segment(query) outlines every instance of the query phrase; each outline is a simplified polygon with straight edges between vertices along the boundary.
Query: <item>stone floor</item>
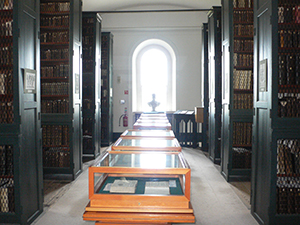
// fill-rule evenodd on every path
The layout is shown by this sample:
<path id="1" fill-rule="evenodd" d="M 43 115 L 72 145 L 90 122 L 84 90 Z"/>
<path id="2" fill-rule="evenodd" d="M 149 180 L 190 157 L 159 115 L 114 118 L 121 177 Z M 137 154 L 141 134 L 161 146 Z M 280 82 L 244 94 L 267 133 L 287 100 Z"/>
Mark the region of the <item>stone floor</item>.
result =
<path id="1" fill-rule="evenodd" d="M 229 183 L 222 177 L 218 166 L 214 165 L 200 150 L 188 148 L 183 148 L 183 153 L 191 168 L 192 173 L 191 180 L 191 202 L 193 207 L 197 225 L 253 225 L 258 224 L 251 215 L 250 210 L 250 182 L 233 182 Z M 44 211 L 32 224 L 39 225 L 85 225 L 94 224 L 94 222 L 87 222 L 82 219 L 83 213 L 88 202 L 88 173 L 87 169 L 94 161 L 89 161 L 84 163 L 82 174 L 75 180 L 71 182 L 66 180 L 44 180 L 45 188 Z"/>

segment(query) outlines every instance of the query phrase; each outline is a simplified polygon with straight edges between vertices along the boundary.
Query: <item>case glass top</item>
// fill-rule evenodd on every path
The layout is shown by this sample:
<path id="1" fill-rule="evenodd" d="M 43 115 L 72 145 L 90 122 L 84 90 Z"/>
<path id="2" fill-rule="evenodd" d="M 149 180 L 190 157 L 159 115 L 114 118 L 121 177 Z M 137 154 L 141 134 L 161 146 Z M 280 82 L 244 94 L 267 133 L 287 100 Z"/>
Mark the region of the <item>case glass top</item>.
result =
<path id="1" fill-rule="evenodd" d="M 150 147 L 157 148 L 157 147 L 161 148 L 174 147 L 178 147 L 178 143 L 175 138 L 173 139 L 152 138 L 131 139 L 129 139 L 121 138 L 121 140 L 116 143 L 116 146 L 125 146 L 144 147 Z"/>
<path id="2" fill-rule="evenodd" d="M 129 130 L 122 136 L 127 136 L 144 137 L 174 137 L 174 133 L 172 131 L 168 130 Z"/>
<path id="3" fill-rule="evenodd" d="M 175 154 L 153 153 L 127 153 L 125 154 L 106 154 L 99 162 L 94 165 L 94 167 L 124 167 L 128 168 L 159 169 L 169 169 L 184 168 L 188 168 L 188 167 L 181 153 Z"/>

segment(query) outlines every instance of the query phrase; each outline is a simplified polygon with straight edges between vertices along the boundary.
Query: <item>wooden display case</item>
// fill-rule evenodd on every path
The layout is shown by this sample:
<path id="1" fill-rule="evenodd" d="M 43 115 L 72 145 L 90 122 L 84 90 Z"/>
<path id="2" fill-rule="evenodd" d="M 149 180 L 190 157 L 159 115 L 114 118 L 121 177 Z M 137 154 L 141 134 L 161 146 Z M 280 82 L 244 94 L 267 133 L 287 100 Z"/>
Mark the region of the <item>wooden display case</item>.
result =
<path id="1" fill-rule="evenodd" d="M 195 219 L 190 201 L 190 187 L 191 171 L 187 163 L 182 154 L 177 152 L 169 153 L 151 153 L 139 152 L 135 153 L 105 152 L 95 164 L 89 168 L 89 202 L 83 215 L 84 220 L 89 220 L 101 222 L 129 223 L 131 224 L 140 223 L 154 224 L 165 223 L 194 223 Z M 116 180 L 129 183 L 133 183 L 133 187 L 128 189 L 128 193 L 114 192 L 114 183 L 118 183 Z M 150 189 L 151 185 L 155 189 Z"/>
<path id="2" fill-rule="evenodd" d="M 181 147 L 177 139 L 175 138 L 155 138 L 135 137 L 120 137 L 111 147 L 112 151 L 116 150 L 121 151 L 137 151 L 141 150 L 154 151 L 181 151 Z"/>
<path id="3" fill-rule="evenodd" d="M 128 137 L 133 138 L 131 137 L 155 138 L 175 138 L 174 132 L 171 130 L 134 130 L 130 129 L 125 131 L 121 134 L 121 137 Z"/>

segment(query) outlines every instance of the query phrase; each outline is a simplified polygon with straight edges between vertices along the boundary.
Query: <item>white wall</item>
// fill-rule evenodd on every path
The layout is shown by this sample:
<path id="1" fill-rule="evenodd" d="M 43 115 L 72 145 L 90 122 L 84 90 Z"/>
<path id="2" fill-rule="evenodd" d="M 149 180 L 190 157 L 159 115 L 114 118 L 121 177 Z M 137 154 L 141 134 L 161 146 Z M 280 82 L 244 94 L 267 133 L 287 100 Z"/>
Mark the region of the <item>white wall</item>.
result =
<path id="1" fill-rule="evenodd" d="M 121 132 L 127 129 L 119 125 L 119 117 L 124 113 L 124 107 L 128 107 L 129 117 L 129 128 L 131 128 L 133 123 L 133 115 L 131 112 L 131 75 L 132 67 L 131 62 L 134 49 L 143 41 L 152 38 L 162 39 L 171 45 L 175 52 L 176 56 L 177 69 L 176 82 L 176 105 L 177 109 L 192 109 L 196 106 L 202 105 L 201 100 L 201 32 L 202 24 L 207 21 L 207 12 L 162 12 L 158 13 L 116 13 L 102 14 L 102 31 L 109 31 L 114 35 L 113 54 L 113 98 L 114 132 Z M 127 100 L 124 105 L 119 104 L 122 99 Z M 124 94 L 124 90 L 129 90 L 129 95 Z"/>

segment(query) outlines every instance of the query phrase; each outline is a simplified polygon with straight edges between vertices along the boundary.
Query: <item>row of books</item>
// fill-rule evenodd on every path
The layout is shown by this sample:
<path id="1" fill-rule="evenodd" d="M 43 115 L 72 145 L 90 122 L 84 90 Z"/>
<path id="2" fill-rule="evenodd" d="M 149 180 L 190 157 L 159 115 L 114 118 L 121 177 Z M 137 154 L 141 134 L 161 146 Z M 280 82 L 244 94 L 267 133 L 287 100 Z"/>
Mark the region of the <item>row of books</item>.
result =
<path id="1" fill-rule="evenodd" d="M 12 124 L 14 122 L 13 105 L 13 99 L 12 97 L 8 97 L 4 99 L 3 98 L 0 102 L 0 124 Z"/>
<path id="2" fill-rule="evenodd" d="M 44 100 L 43 98 L 41 105 L 41 112 L 44 113 L 69 113 L 69 100 L 65 98 L 64 99 L 50 100 Z"/>
<path id="3" fill-rule="evenodd" d="M 61 49 L 41 49 L 41 59 L 45 59 L 49 60 L 54 59 L 68 59 L 69 57 L 69 48 L 63 48 Z"/>
<path id="4" fill-rule="evenodd" d="M 94 146 L 93 142 L 92 137 L 83 136 L 83 149 L 86 150 L 93 150 L 94 148 Z"/>
<path id="5" fill-rule="evenodd" d="M 93 118 L 83 118 L 83 135 L 91 135 L 92 133 L 93 125 L 95 122 Z"/>
<path id="6" fill-rule="evenodd" d="M 253 89 L 253 74 L 252 70 L 238 70 L 234 69 L 233 72 L 233 88 L 236 89 L 249 90 Z"/>
<path id="7" fill-rule="evenodd" d="M 68 77 L 69 75 L 69 64 L 60 64 L 60 65 L 42 66 L 41 67 L 41 77 L 51 78 Z"/>
<path id="8" fill-rule="evenodd" d="M 43 12 L 66 12 L 70 11 L 70 2 L 49 2 L 45 3 L 41 3 L 40 6 L 40 11 Z"/>
<path id="9" fill-rule="evenodd" d="M 280 2 L 279 0 L 278 13 L 278 23 L 300 23 L 300 6 L 298 1 L 288 1 Z"/>
<path id="10" fill-rule="evenodd" d="M 300 190 L 300 185 L 298 184 L 296 185 L 287 185 L 281 186 L 283 185 L 277 185 L 276 190 L 276 210 L 277 214 L 300 214 L 300 194 L 299 196 Z M 281 179 L 283 178 L 279 178 L 277 179 Z"/>
<path id="11" fill-rule="evenodd" d="M 246 40 L 234 39 L 234 52 L 239 51 L 249 51 L 253 52 L 253 40 Z"/>
<path id="12" fill-rule="evenodd" d="M 55 31 L 51 32 L 41 32 L 41 37 L 40 42 L 43 43 L 65 43 L 69 42 L 69 31 Z"/>
<path id="13" fill-rule="evenodd" d="M 251 145 L 252 143 L 252 123 L 246 122 L 234 122 L 233 125 L 233 145 Z"/>
<path id="14" fill-rule="evenodd" d="M 277 142 L 277 174 L 284 175 L 293 175 L 297 174 L 299 177 L 300 173 L 300 140 L 296 139 L 279 139 Z"/>
<path id="15" fill-rule="evenodd" d="M 234 109 L 253 109 L 253 95 L 252 93 L 238 94 L 235 93 L 234 95 L 234 99 L 233 104 Z"/>
<path id="16" fill-rule="evenodd" d="M 253 54 L 244 54 L 234 53 L 233 58 L 233 65 L 239 67 L 253 67 Z"/>
<path id="17" fill-rule="evenodd" d="M 83 61 L 87 60 L 86 59 L 86 58 L 91 57 L 92 57 L 93 51 L 94 49 L 92 48 L 94 47 L 88 44 L 84 43 L 83 48 L 83 55 L 84 59 Z"/>
<path id="18" fill-rule="evenodd" d="M 3 47 L 0 47 L 0 65 L 3 66 L 8 66 L 13 65 L 13 47 L 11 46 L 7 46 Z"/>
<path id="19" fill-rule="evenodd" d="M 92 72 L 95 65 L 95 60 L 89 59 L 91 60 L 84 60 L 84 62 L 82 66 L 83 66 L 83 72 Z"/>
<path id="20" fill-rule="evenodd" d="M 234 26 L 234 36 L 237 37 L 239 36 L 246 37 L 244 36 L 249 37 L 253 37 L 254 32 L 253 34 L 254 26 L 252 25 L 236 24 Z"/>
<path id="21" fill-rule="evenodd" d="M 83 36 L 90 36 L 90 38 L 93 38 L 94 33 L 94 29 L 93 25 L 86 25 L 82 28 L 83 30 Z"/>
<path id="22" fill-rule="evenodd" d="M 0 21 L 0 36 L 11 37 L 13 36 L 13 22 L 12 18 L 7 18 L 6 20 L 2 20 L 2 24 Z M 0 18 L 2 17 L 1 15 Z"/>
<path id="23" fill-rule="evenodd" d="M 69 148 L 65 147 L 46 147 L 48 148 L 43 148 L 43 166 L 46 167 L 58 167 L 56 168 L 70 167 L 70 152 Z"/>
<path id="24" fill-rule="evenodd" d="M 280 48 L 299 48 L 300 46 L 300 31 L 296 28 L 285 26 L 285 28 L 284 29 L 280 29 L 278 30 L 279 46 Z M 292 49 L 292 51 L 296 51 L 293 49 Z"/>
<path id="25" fill-rule="evenodd" d="M 59 82 L 57 83 L 42 83 L 41 88 L 41 94 L 44 95 L 68 95 L 69 93 L 69 83 L 63 82 Z"/>
<path id="26" fill-rule="evenodd" d="M 14 174 L 14 167 L 13 150 L 13 146 L 9 145 L 1 145 L 0 148 L 0 177 L 3 176 L 13 176 Z"/>
<path id="27" fill-rule="evenodd" d="M 233 13 L 233 22 L 236 23 L 246 22 L 247 23 L 253 23 L 253 11 L 246 11 L 234 10 Z"/>
<path id="28" fill-rule="evenodd" d="M 251 168 L 251 162 L 252 152 L 249 150 L 245 148 L 238 148 L 234 147 L 232 150 L 232 168 L 237 169 L 246 169 Z"/>
<path id="29" fill-rule="evenodd" d="M 94 107 L 92 99 L 86 98 L 84 98 L 83 101 L 83 108 L 86 109 L 92 109 L 92 107 Z"/>
<path id="30" fill-rule="evenodd" d="M 233 7 L 236 8 L 253 8 L 253 0 L 233 0 Z"/>
<path id="31" fill-rule="evenodd" d="M 56 16 L 41 16 L 40 21 L 40 26 L 48 26 L 53 27 L 60 26 L 64 26 L 68 27 L 69 25 L 69 15 L 61 15 L 63 16 L 58 15 Z"/>
<path id="32" fill-rule="evenodd" d="M 2 68 L 4 69 L 0 69 L 0 95 L 12 95 L 13 93 L 13 82 L 12 69 L 8 69 Z"/>
<path id="33" fill-rule="evenodd" d="M 14 186 L 14 182 L 13 178 L 1 178 L 0 176 L 0 213 L 14 213 L 15 211 L 15 201 Z"/>
<path id="34" fill-rule="evenodd" d="M 44 148 L 46 146 L 69 146 L 69 126 L 67 125 L 42 125 L 42 139 Z"/>
<path id="35" fill-rule="evenodd" d="M 299 92 L 297 93 L 278 93 L 278 116 L 280 117 L 299 118 L 300 116 L 300 94 Z"/>
<path id="36" fill-rule="evenodd" d="M 279 70 L 278 71 L 278 84 L 281 85 L 300 85 L 300 54 L 290 53 L 280 53 L 278 57 Z"/>
<path id="37" fill-rule="evenodd" d="M 12 10 L 13 8 L 13 0 L 1 0 L 0 3 L 0 10 Z"/>
<path id="38" fill-rule="evenodd" d="M 94 41 L 94 37 L 92 36 L 85 35 L 85 37 L 84 35 L 82 39 L 83 47 L 87 47 L 84 45 L 92 45 Z"/>

